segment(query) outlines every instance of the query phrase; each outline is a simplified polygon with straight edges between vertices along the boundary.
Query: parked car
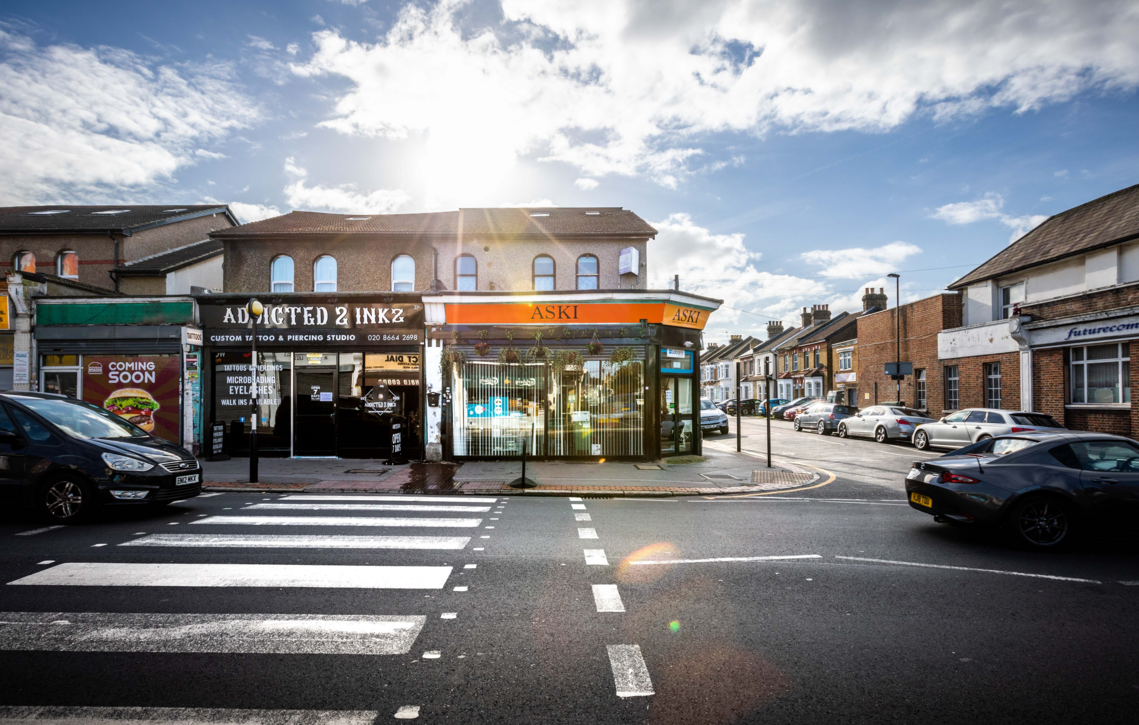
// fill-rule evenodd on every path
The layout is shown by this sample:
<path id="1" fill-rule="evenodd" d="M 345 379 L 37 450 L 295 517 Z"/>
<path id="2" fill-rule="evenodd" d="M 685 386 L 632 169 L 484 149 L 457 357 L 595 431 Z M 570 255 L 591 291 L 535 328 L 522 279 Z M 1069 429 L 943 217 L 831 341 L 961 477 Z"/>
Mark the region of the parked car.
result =
<path id="1" fill-rule="evenodd" d="M 702 432 L 717 431 L 721 434 L 726 434 L 729 432 L 728 421 L 728 417 L 723 411 L 718 409 L 709 399 L 700 399 L 700 423 Z"/>
<path id="2" fill-rule="evenodd" d="M 767 414 L 767 405 L 769 401 L 763 400 L 758 400 L 756 408 L 756 414 L 766 416 Z M 770 399 L 771 408 L 773 409 L 786 403 L 791 402 L 787 399 L 777 398 Z"/>
<path id="3" fill-rule="evenodd" d="M 1138 533 L 1135 501 L 1139 500 L 1139 443 L 1121 436 L 1069 431 L 1042 430 L 988 438 L 936 459 L 914 462 L 904 482 L 910 506 L 941 521 L 970 525 L 998 525 L 1004 527 L 1017 543 L 1038 550 L 1055 550 L 1065 547 L 1080 533 Z"/>
<path id="4" fill-rule="evenodd" d="M 790 421 L 794 421 L 800 413 L 806 410 L 815 403 L 812 401 L 798 406 L 786 409 L 783 413 L 784 420 Z"/>
<path id="5" fill-rule="evenodd" d="M 755 415 L 758 406 L 764 401 L 752 399 L 746 399 L 739 402 L 740 415 Z M 735 415 L 737 406 L 734 400 L 730 402 L 723 408 L 724 412 L 731 416 Z"/>
<path id="6" fill-rule="evenodd" d="M 912 441 L 919 450 L 925 450 L 932 447 L 956 449 L 984 439 L 1008 434 L 1063 429 L 1062 425 L 1046 414 L 977 408 L 971 408 L 958 411 L 937 421 L 925 423 L 914 430 Z"/>
<path id="7" fill-rule="evenodd" d="M 772 406 L 772 415 L 776 418 L 783 418 L 783 413 L 790 409 L 798 407 L 808 403 L 814 402 L 818 399 L 810 396 L 804 396 L 793 400 L 779 406 Z"/>
<path id="8" fill-rule="evenodd" d="M 839 437 L 873 437 L 879 444 L 898 439 L 911 440 L 917 426 L 934 421 L 926 413 L 909 408 L 878 405 L 861 410 L 855 415 L 841 421 L 837 430 Z"/>
<path id="9" fill-rule="evenodd" d="M 714 403 L 715 407 L 721 410 L 721 411 L 725 411 L 728 405 L 736 403 L 734 398 L 732 399 L 728 399 Z"/>
<path id="10" fill-rule="evenodd" d="M 201 488 L 201 468 L 194 456 L 175 444 L 153 436 L 119 415 L 88 403 L 57 395 L 11 391 L 0 393 L 0 458 L 4 463 L 0 484 L 0 501 L 17 507 L 35 507 L 54 523 L 69 524 L 89 518 L 102 506 L 160 505 L 199 495 Z"/>
<path id="11" fill-rule="evenodd" d="M 795 431 L 813 430 L 821 435 L 825 435 L 837 429 L 840 421 L 858 414 L 858 409 L 852 406 L 824 402 L 813 404 L 804 411 L 796 415 L 794 422 Z"/>

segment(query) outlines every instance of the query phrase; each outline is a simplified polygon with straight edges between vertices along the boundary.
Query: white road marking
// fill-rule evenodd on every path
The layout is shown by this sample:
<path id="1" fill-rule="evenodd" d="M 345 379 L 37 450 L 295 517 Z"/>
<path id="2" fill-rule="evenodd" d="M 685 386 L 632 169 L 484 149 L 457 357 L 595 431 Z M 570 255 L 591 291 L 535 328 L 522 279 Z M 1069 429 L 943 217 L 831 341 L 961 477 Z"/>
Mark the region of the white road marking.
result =
<path id="1" fill-rule="evenodd" d="M 91 548 L 98 548 L 107 546 L 107 544 L 105 543 L 99 543 L 91 546 Z"/>
<path id="2" fill-rule="evenodd" d="M 460 513 L 485 513 L 491 511 L 489 506 L 432 505 L 416 504 L 318 503 L 265 503 L 249 506 L 247 510 L 314 510 L 391 511 L 444 512 L 448 511 Z"/>
<path id="3" fill-rule="evenodd" d="M 37 565 L 48 565 L 53 564 L 55 560 L 45 560 L 37 563 L 39 564 Z"/>
<path id="4" fill-rule="evenodd" d="M 712 499 L 716 503 L 732 502 L 736 503 L 773 501 L 782 502 L 840 503 L 845 504 L 880 506 L 909 506 L 908 502 L 898 502 L 872 501 L 853 499 L 835 499 L 800 497 L 770 496 L 760 496 L 750 497 L 746 495 L 742 497 L 722 498 Z M 688 501 L 696 504 L 701 501 Z"/>
<path id="5" fill-rule="evenodd" d="M 141 531 L 139 532 L 135 532 L 131 535 L 136 536 L 145 535 L 146 533 L 145 531 Z"/>
<path id="6" fill-rule="evenodd" d="M 88 725 L 115 725 L 121 723 L 136 725 L 143 723 L 176 723 L 180 725 L 311 725 L 318 722 L 324 725 L 372 725 L 380 715 L 375 711 L 257 710 L 249 709 L 159 708 L 128 707 L 0 707 L 0 719 L 43 725 L 73 725 L 77 723 Z"/>
<path id="7" fill-rule="evenodd" d="M 626 612 L 616 585 L 610 584 L 594 584 L 592 588 L 594 598 L 597 612 Z"/>
<path id="8" fill-rule="evenodd" d="M 393 717 L 396 719 L 417 719 L 419 715 L 420 706 L 405 705 L 399 708 Z"/>
<path id="9" fill-rule="evenodd" d="M 1119 581 L 1118 583 L 1125 586 L 1139 586 L 1139 581 Z"/>
<path id="10" fill-rule="evenodd" d="M 603 549 L 585 549 L 584 552 L 585 561 L 587 565 L 609 566 L 606 555 Z"/>
<path id="11" fill-rule="evenodd" d="M 437 659 L 441 657 L 441 651 L 427 651 L 423 653 L 423 659 Z"/>
<path id="12" fill-rule="evenodd" d="M 464 592 L 468 591 L 468 587 L 466 586 L 457 586 L 453 588 L 453 591 L 458 592 Z"/>
<path id="13" fill-rule="evenodd" d="M 321 565 L 209 564 L 65 563 L 8 583 L 13 585 L 88 586 L 242 587 L 291 587 L 393 589 L 442 589 L 452 570 L 451 566 L 369 566 Z"/>
<path id="14" fill-rule="evenodd" d="M 178 522 L 170 522 L 167 524 L 172 526 L 174 525 L 178 525 Z M 202 523 L 200 522 L 193 522 L 196 523 Z"/>
<path id="15" fill-rule="evenodd" d="M 578 528 L 578 534 L 580 539 L 597 539 L 599 538 L 594 528 Z"/>
<path id="16" fill-rule="evenodd" d="M 268 516 L 219 515 L 191 522 L 192 525 L 212 524 L 221 525 L 271 525 L 316 526 L 399 527 L 428 527 L 451 528 L 477 527 L 482 523 L 482 519 L 466 518 L 406 518 L 350 517 Z"/>
<path id="17" fill-rule="evenodd" d="M 496 527 L 491 525 L 489 525 L 483 528 L 487 529 L 495 529 Z"/>
<path id="18" fill-rule="evenodd" d="M 452 613 L 441 613 L 440 619 L 457 619 L 457 613 L 450 612 Z"/>
<path id="19" fill-rule="evenodd" d="M 576 510 L 584 510 L 586 509 L 586 505 L 582 503 L 574 503 L 576 504 L 571 504 L 571 509 Z"/>
<path id="20" fill-rule="evenodd" d="M 622 698 L 655 695 L 650 676 L 643 658 L 639 645 L 608 645 L 607 649 L 615 682 L 617 696 Z"/>
<path id="21" fill-rule="evenodd" d="M 569 497 L 568 501 L 573 502 L 579 502 L 583 500 L 579 497 Z"/>
<path id="22" fill-rule="evenodd" d="M 36 535 L 58 529 L 65 528 L 63 525 L 58 525 L 54 526 L 50 526 L 17 533 L 14 535 L 23 536 L 27 536 Z"/>
<path id="23" fill-rule="evenodd" d="M 657 565 L 691 563 L 747 562 L 792 560 L 807 559 L 820 559 L 822 555 L 777 555 L 775 556 L 740 557 L 729 557 L 694 559 L 645 560 L 633 561 L 629 563 L 632 565 Z"/>
<path id="24" fill-rule="evenodd" d="M 465 566 L 464 564 L 464 569 L 473 569 L 477 568 L 477 564 L 466 564 Z"/>
<path id="25" fill-rule="evenodd" d="M 930 568 L 961 571 L 967 571 L 1046 579 L 1060 581 L 1102 584 L 1100 581 L 1078 578 L 1019 572 L 932 564 L 877 559 L 858 557 L 840 556 L 836 555 L 836 559 L 848 560 L 925 568 Z"/>
<path id="26" fill-rule="evenodd" d="M 399 536 L 350 536 L 328 535 L 299 536 L 285 535 L 231 535 L 189 534 L 169 535 L 155 534 L 120 544 L 117 546 L 138 547 L 216 548 L 302 548 L 325 549 L 390 549 L 423 550 L 449 550 L 464 549 L 471 537 Z"/>
<path id="27" fill-rule="evenodd" d="M 426 620 L 426 616 L 230 614 L 0 612 L 0 650 L 19 651 L 197 653 L 396 655 L 409 652 Z"/>
<path id="28" fill-rule="evenodd" d="M 486 549 L 483 547 L 477 547 L 473 548 L 473 551 L 483 551 Z"/>
<path id="29" fill-rule="evenodd" d="M 575 513 L 575 521 L 583 521 L 587 522 L 592 520 L 590 513 Z"/>
<path id="30" fill-rule="evenodd" d="M 463 503 L 495 503 L 498 498 L 492 497 L 458 496 L 439 496 L 385 495 L 365 496 L 341 495 L 286 495 L 277 500 L 282 501 L 346 501 L 367 502 L 371 501 L 382 502 L 410 502 Z"/>
<path id="31" fill-rule="evenodd" d="M 202 498 L 211 497 L 222 495 L 222 492 L 213 492 L 209 493 L 205 493 L 199 494 L 198 498 Z"/>

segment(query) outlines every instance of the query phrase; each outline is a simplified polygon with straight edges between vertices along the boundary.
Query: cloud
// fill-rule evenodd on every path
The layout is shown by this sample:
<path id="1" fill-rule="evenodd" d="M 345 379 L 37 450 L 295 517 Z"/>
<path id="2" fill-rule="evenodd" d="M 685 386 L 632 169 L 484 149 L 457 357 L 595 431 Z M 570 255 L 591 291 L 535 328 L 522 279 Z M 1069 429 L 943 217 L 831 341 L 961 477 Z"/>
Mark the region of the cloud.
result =
<path id="1" fill-rule="evenodd" d="M 249 40 L 247 44 L 250 47 L 266 51 L 278 49 L 273 43 L 261 37 L 253 35 L 248 35 Z"/>
<path id="2" fill-rule="evenodd" d="M 223 153 L 210 151 L 202 149 L 195 149 L 194 155 L 198 157 L 212 159 L 223 159 L 228 157 Z"/>
<path id="3" fill-rule="evenodd" d="M 806 263 L 822 267 L 820 275 L 830 278 L 856 278 L 898 271 L 899 264 L 909 257 L 922 252 L 921 247 L 902 241 L 896 241 L 873 249 L 851 248 L 835 250 L 814 250 L 803 253 L 801 257 Z"/>
<path id="4" fill-rule="evenodd" d="M 229 206 L 231 210 L 237 217 L 241 223 L 249 223 L 281 215 L 279 209 L 275 206 L 238 202 L 230 202 Z"/>
<path id="5" fill-rule="evenodd" d="M 1041 0 L 934 0 L 922 3 L 887 0 L 870 5 L 837 0 L 721 0 L 657 3 L 635 0 L 501 0 L 502 17 L 483 21 L 466 0 L 442 0 L 432 5 L 404 5 L 387 33 L 374 42 L 356 42 L 332 28 L 315 33 L 316 54 L 306 63 L 291 66 L 297 75 L 348 80 L 330 117 L 322 125 L 345 134 L 423 142 L 443 172 L 473 152 L 478 165 L 500 175 L 522 156 L 570 164 L 591 178 L 608 174 L 643 175 L 671 188 L 683 182 L 709 134 L 725 132 L 758 135 L 774 132 L 886 131 L 919 116 L 948 119 L 998 108 L 1024 112 L 1068 99 L 1085 90 L 1126 91 L 1139 87 L 1139 16 L 1126 0 L 1086 4 Z"/>
<path id="6" fill-rule="evenodd" d="M 0 136 L 4 141 L 0 146 L 0 203 L 13 204 L 96 201 L 122 197 L 123 193 L 153 192 L 152 186 L 171 177 L 180 168 L 193 163 L 200 143 L 217 141 L 260 120 L 261 111 L 233 82 L 228 65 L 164 65 L 121 49 L 109 47 L 87 48 L 66 44 L 39 46 L 32 39 L 0 30 Z"/>
<path id="7" fill-rule="evenodd" d="M 525 203 L 503 203 L 498 206 L 501 208 L 553 208 L 559 206 L 546 197 L 541 199 L 535 199 Z"/>
<path id="8" fill-rule="evenodd" d="M 299 52 L 299 45 L 296 43 L 289 43 L 286 47 L 286 51 L 289 55 L 294 56 Z"/>
<path id="9" fill-rule="evenodd" d="M 579 189 L 588 191 L 596 188 L 600 185 L 597 180 L 589 178 L 579 178 L 574 181 L 574 186 Z"/>
<path id="10" fill-rule="evenodd" d="M 325 21 L 321 15 L 317 14 L 310 18 L 310 21 L 317 25 L 322 27 L 326 25 Z"/>
<path id="11" fill-rule="evenodd" d="M 1066 169 L 1062 169 L 1064 170 L 1059 170 L 1054 172 L 1054 177 L 1059 178 L 1064 178 L 1068 176 L 1070 172 Z"/>
<path id="12" fill-rule="evenodd" d="M 328 2 L 338 2 L 345 5 L 356 6 L 360 6 L 366 3 L 369 0 L 328 0 Z"/>
<path id="13" fill-rule="evenodd" d="M 947 204 L 940 207 L 931 214 L 931 218 L 940 219 L 952 225 L 965 225 L 984 220 L 996 220 L 1013 230 L 1008 242 L 1014 241 L 1033 229 L 1047 219 L 1047 215 L 1028 215 L 1015 217 L 1003 213 L 1004 199 L 1000 194 L 988 192 L 981 198 L 971 202 L 962 202 Z"/>
<path id="14" fill-rule="evenodd" d="M 286 173 L 296 179 L 285 187 L 284 192 L 290 206 L 295 209 L 318 210 L 347 213 L 357 212 L 374 214 L 389 213 L 397 211 L 409 203 L 411 197 L 401 189 L 392 190 L 382 189 L 361 194 L 352 184 L 344 184 L 333 187 L 306 185 L 307 170 L 297 165 L 293 157 L 287 157 L 284 166 Z"/>

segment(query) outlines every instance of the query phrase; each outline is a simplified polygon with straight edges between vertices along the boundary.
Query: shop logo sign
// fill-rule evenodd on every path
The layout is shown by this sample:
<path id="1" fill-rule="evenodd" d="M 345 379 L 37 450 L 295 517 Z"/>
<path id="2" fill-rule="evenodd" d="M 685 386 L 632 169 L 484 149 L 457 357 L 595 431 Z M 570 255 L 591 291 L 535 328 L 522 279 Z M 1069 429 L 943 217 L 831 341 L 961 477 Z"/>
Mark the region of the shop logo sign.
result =
<path id="1" fill-rule="evenodd" d="M 87 373 L 90 375 L 103 375 L 103 368 L 101 362 L 90 362 L 87 368 Z"/>
<path id="2" fill-rule="evenodd" d="M 535 307 L 530 319 L 533 320 L 578 320 L 578 305 L 558 305 L 539 305 Z"/>
<path id="3" fill-rule="evenodd" d="M 263 313 L 256 318 L 259 328 L 299 329 L 328 327 L 345 328 L 381 327 L 390 326 L 415 328 L 422 324 L 423 305 L 386 306 L 382 305 L 280 304 L 267 304 Z M 203 305 L 202 310 L 203 325 L 208 328 L 245 327 L 250 324 L 250 313 L 244 305 L 229 305 L 225 306 Z"/>
<path id="4" fill-rule="evenodd" d="M 1091 337 L 1119 332 L 1124 332 L 1139 329 L 1139 322 L 1128 323 L 1085 328 L 1073 327 L 1068 330 L 1065 340 L 1075 337 Z"/>

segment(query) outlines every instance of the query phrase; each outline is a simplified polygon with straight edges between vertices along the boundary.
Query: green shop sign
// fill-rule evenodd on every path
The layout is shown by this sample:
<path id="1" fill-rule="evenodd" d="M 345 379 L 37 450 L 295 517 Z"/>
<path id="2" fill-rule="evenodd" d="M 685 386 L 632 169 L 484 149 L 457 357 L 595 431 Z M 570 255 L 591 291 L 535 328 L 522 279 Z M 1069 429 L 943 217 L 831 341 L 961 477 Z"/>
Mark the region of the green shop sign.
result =
<path id="1" fill-rule="evenodd" d="M 194 324 L 194 307 L 191 301 L 118 302 L 37 304 L 36 324 L 40 326 L 84 325 L 180 325 Z"/>

